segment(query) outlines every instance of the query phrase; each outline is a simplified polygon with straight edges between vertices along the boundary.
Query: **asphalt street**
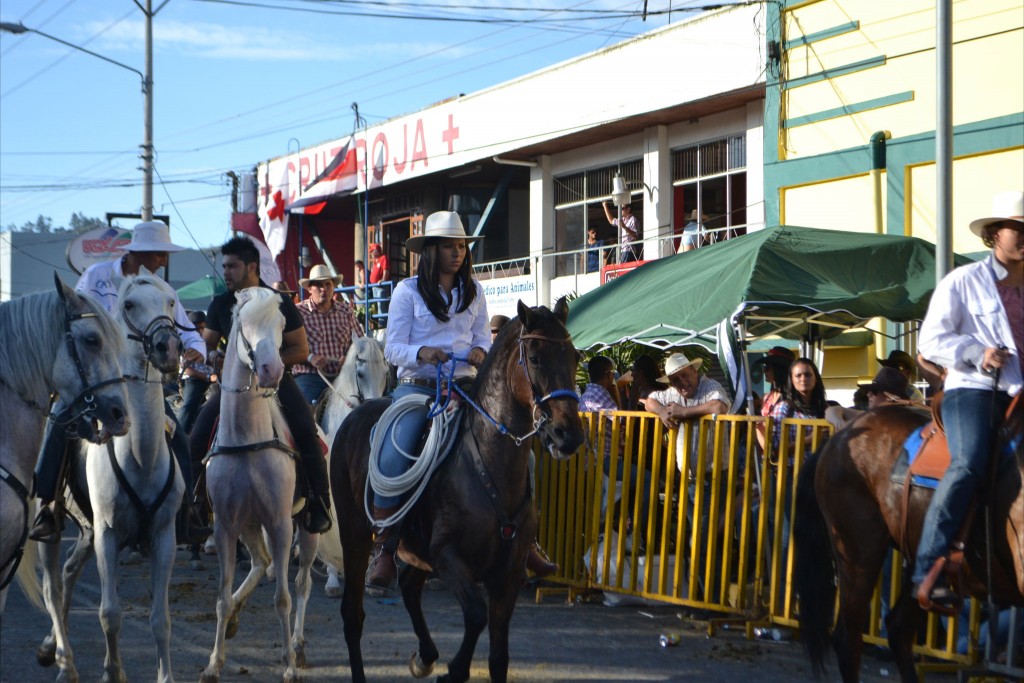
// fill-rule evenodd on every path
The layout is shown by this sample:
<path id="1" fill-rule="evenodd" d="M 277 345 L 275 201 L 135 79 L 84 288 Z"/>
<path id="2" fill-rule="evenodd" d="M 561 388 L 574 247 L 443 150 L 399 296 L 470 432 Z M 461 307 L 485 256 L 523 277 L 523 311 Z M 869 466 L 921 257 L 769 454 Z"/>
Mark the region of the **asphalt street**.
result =
<path id="1" fill-rule="evenodd" d="M 593 600 L 567 603 L 565 595 L 550 595 L 537 605 L 534 591 L 524 586 L 512 623 L 509 680 L 521 682 L 564 681 L 739 681 L 756 679 L 760 683 L 814 681 L 798 642 L 747 640 L 739 630 L 720 631 L 714 639 L 706 636 L 706 623 L 686 618 L 680 607 L 606 607 L 598 593 Z M 171 594 L 173 667 L 176 681 L 198 680 L 213 645 L 216 618 L 214 608 L 218 569 L 216 556 L 204 556 L 205 570 L 191 569 L 187 552 L 179 549 L 172 578 Z M 264 580 L 243 612 L 238 636 L 228 642 L 223 682 L 279 681 L 283 668 L 277 663 L 280 632 L 273 606 L 273 585 Z M 412 680 L 406 664 L 416 645 L 406 612 L 397 598 L 367 598 L 363 645 L 368 679 L 382 681 Z M 55 680 L 57 669 L 42 669 L 36 662 L 35 649 L 49 628 L 48 616 L 32 607 L 17 588 L 11 589 L 0 630 L 0 681 L 15 683 Z M 128 553 L 122 552 L 117 585 L 124 614 L 120 648 L 129 681 L 151 681 L 155 676 L 155 654 L 148 623 L 150 601 L 147 564 L 128 564 Z M 346 652 L 338 601 L 324 596 L 324 575 L 315 578 L 306 627 L 308 668 L 303 671 L 304 681 L 338 681 L 350 679 Z M 94 562 L 89 565 L 75 590 L 69 628 L 76 665 L 84 682 L 101 679 L 105 645 L 98 620 L 99 584 Z M 456 652 L 462 631 L 462 614 L 450 592 L 445 590 L 425 591 L 424 609 L 442 657 L 434 673 L 446 671 L 445 662 Z M 889 663 L 868 657 L 863 668 L 862 682 L 877 683 L 896 679 Z M 478 643 L 472 671 L 474 681 L 488 681 L 486 632 Z M 662 648 L 658 636 L 669 631 L 680 635 L 680 644 Z M 236 586 L 244 574 L 236 572 Z"/>

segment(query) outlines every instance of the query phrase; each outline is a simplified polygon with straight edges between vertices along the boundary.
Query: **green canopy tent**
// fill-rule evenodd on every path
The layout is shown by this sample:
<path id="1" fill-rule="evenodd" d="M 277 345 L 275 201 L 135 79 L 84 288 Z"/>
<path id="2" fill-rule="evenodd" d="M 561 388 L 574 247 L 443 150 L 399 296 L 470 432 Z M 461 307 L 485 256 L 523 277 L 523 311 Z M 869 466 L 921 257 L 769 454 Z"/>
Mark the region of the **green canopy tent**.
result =
<path id="1" fill-rule="evenodd" d="M 223 281 L 220 277 L 210 275 L 206 275 L 199 279 L 183 286 L 176 290 L 181 301 L 211 300 L 214 296 L 228 291 Z"/>
<path id="2" fill-rule="evenodd" d="M 736 367 L 740 347 L 752 339 L 773 335 L 818 343 L 879 316 L 898 323 L 922 319 L 935 284 L 934 245 L 918 238 L 781 226 L 646 264 L 571 302 L 568 327 L 578 348 L 599 349 L 628 340 L 660 348 L 697 343 L 720 354 L 738 398 L 743 391 Z M 969 262 L 965 257 L 957 257 L 957 266 Z"/>
<path id="3" fill-rule="evenodd" d="M 646 264 L 571 302 L 568 326 L 578 348 L 599 348 L 630 340 L 660 348 L 696 343 L 715 350 L 717 329 L 723 319 L 744 325 L 746 339 L 775 335 L 796 339 L 828 338 L 880 316 L 899 323 L 923 318 L 935 282 L 934 245 L 918 238 L 781 226 Z M 957 257 L 957 266 L 970 261 Z"/>

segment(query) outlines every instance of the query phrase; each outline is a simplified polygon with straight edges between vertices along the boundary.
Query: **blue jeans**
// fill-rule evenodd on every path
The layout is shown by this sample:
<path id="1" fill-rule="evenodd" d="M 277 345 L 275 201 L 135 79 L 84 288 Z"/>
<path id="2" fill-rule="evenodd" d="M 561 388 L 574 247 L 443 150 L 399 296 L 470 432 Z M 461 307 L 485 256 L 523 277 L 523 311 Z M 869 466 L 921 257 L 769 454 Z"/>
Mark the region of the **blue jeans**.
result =
<path id="1" fill-rule="evenodd" d="M 418 455 L 418 447 L 427 422 L 428 408 L 424 406 L 405 413 L 400 420 L 390 427 L 384 438 L 380 456 L 379 467 L 381 473 L 388 477 L 396 477 L 404 473 L 411 467 L 412 461 L 402 453 Z M 416 385 L 400 384 L 393 393 L 393 401 L 411 394 L 434 397 L 436 392 L 432 389 Z M 374 493 L 374 508 L 396 507 L 401 503 L 401 496 L 385 497 Z"/>
<path id="2" fill-rule="evenodd" d="M 1007 393 L 975 389 L 953 389 L 945 394 L 941 407 L 951 459 L 950 466 L 940 482 L 927 512 L 917 553 L 912 581 L 916 584 L 921 583 L 938 558 L 947 553 L 964 520 L 974 493 L 985 474 L 994 443 L 993 423 L 999 421 L 1010 403 Z"/>
<path id="3" fill-rule="evenodd" d="M 324 390 L 327 386 L 326 382 L 321 378 L 319 373 L 309 373 L 295 374 L 294 379 L 301 393 L 307 404 L 312 404 L 316 402 Z"/>
<path id="4" fill-rule="evenodd" d="M 206 380 L 193 378 L 185 378 L 182 390 L 182 402 L 176 414 L 177 421 L 185 433 L 190 433 L 200 410 L 205 400 L 206 393 L 210 386 L 210 382 Z"/>

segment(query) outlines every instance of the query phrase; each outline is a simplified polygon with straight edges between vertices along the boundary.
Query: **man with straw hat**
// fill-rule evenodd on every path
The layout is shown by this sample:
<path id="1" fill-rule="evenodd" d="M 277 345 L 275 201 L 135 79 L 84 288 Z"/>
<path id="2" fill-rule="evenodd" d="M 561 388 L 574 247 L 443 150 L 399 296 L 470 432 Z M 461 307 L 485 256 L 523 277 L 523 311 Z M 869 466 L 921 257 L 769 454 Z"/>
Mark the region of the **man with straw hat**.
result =
<path id="1" fill-rule="evenodd" d="M 950 454 L 950 465 L 932 499 L 925 519 L 912 577 L 915 596 L 922 608 L 951 613 L 962 601 L 943 576 L 954 539 L 965 518 L 977 486 L 984 478 L 993 449 L 996 431 L 1013 397 L 1021 392 L 1024 367 L 1024 191 L 1003 192 L 994 197 L 990 215 L 971 222 L 968 228 L 992 250 L 987 259 L 953 270 L 937 284 L 919 334 L 919 351 L 925 359 L 946 368 L 945 393 L 941 408 Z"/>
<path id="2" fill-rule="evenodd" d="M 123 278 L 145 272 L 154 273 L 168 264 L 169 253 L 183 251 L 188 248 L 171 243 L 168 225 L 158 220 L 138 223 L 133 229 L 131 241 L 124 249 L 127 253 L 120 258 L 92 265 L 85 270 L 75 286 L 75 291 L 92 296 L 112 315 L 119 305 L 118 291 Z M 61 430 L 48 428 L 36 467 L 36 490 L 42 504 L 34 525 L 29 535 L 32 539 L 45 542 L 58 542 L 60 525 L 51 504 L 56 497 L 65 451 L 71 442 Z M 191 494 L 193 484 L 191 460 L 187 436 L 179 426 L 170 407 L 165 405 L 167 415 L 176 423 L 171 442 L 171 449 L 181 470 L 186 485 L 184 498 L 177 524 L 178 542 L 201 542 L 212 531 L 200 523 L 192 513 Z M 205 344 L 187 316 L 186 310 L 175 293 L 174 320 L 185 348 L 182 358 L 183 366 L 202 362 L 205 357 Z"/>
<path id="3" fill-rule="evenodd" d="M 300 279 L 298 284 L 308 292 L 308 297 L 298 305 L 306 331 L 309 353 L 305 362 L 292 366 L 292 372 L 301 392 L 308 403 L 315 403 L 327 386 L 324 376 L 331 381 L 339 373 L 354 336 L 362 336 L 363 332 L 353 311 L 347 302 L 341 301 L 335 302 L 333 298 L 334 289 L 342 284 L 343 276 L 333 274 L 325 264 L 316 264 L 311 270 L 309 277 Z"/>

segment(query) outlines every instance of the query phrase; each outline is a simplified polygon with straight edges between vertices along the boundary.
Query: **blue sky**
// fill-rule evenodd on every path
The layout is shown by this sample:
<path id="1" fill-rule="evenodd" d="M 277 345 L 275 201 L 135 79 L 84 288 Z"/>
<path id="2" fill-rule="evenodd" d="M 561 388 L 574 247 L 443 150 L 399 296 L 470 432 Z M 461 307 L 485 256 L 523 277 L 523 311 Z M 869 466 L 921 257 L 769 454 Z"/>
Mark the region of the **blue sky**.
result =
<path id="1" fill-rule="evenodd" d="M 218 244 L 229 234 L 230 190 L 225 172 L 250 170 L 257 162 L 349 134 L 353 129 L 352 101 L 371 124 L 419 109 L 446 98 L 484 88 L 684 18 L 688 1 L 651 0 L 648 9 L 655 14 L 642 22 L 643 0 L 425 0 L 421 2 L 374 0 L 168 0 L 154 0 L 154 70 L 155 214 L 169 214 L 174 242 L 189 246 Z M 65 226 L 73 212 L 101 218 L 108 212 L 138 213 L 143 196 L 138 148 L 143 138 L 143 99 L 138 75 L 33 33 L 0 35 L 0 226 L 21 225 L 42 214 Z M 19 22 L 144 72 L 144 13 L 130 0 L 1 0 L 0 21 Z M 460 20 L 505 19 L 514 23 L 427 20 L 426 16 Z M 608 83 L 608 97 L 625 97 L 621 83 Z"/>

